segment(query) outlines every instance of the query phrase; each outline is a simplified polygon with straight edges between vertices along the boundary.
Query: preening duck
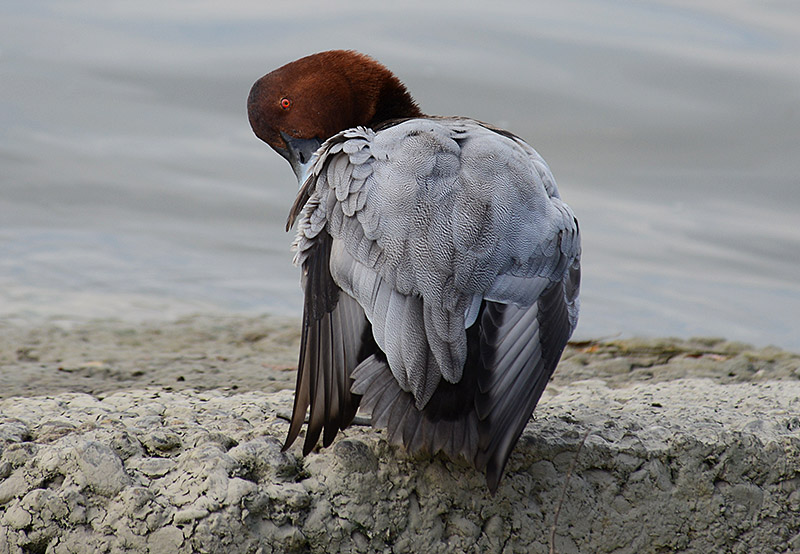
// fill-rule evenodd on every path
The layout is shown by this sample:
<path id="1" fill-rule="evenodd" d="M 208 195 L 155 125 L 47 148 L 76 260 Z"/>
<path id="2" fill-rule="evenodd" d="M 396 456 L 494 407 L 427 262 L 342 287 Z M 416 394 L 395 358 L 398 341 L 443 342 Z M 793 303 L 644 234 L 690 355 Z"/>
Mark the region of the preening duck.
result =
<path id="1" fill-rule="evenodd" d="M 365 55 L 351 51 L 328 51 L 301 58 L 269 73 L 254 83 L 248 99 L 249 120 L 256 135 L 290 162 L 301 186 L 286 227 L 296 224 L 295 263 L 301 266 L 305 296 L 301 345 L 293 414 L 284 450 L 296 440 L 309 413 L 303 451 L 307 455 L 320 440 L 325 447 L 351 423 L 359 407 L 371 412 L 372 425 L 387 428 L 389 439 L 411 451 L 462 457 L 485 473 L 489 490 L 495 493 L 509 457 L 544 390 L 578 321 L 581 246 L 577 220 L 560 196 L 548 165 L 531 146 L 511 133 L 470 118 L 425 116 L 401 82 L 387 68 Z"/>

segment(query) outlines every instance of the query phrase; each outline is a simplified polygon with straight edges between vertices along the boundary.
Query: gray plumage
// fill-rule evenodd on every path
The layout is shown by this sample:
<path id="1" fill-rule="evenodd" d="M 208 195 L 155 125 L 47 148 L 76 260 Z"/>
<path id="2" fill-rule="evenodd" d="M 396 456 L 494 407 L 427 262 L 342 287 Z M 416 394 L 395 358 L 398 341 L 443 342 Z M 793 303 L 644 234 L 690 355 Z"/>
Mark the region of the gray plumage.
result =
<path id="1" fill-rule="evenodd" d="M 361 395 L 361 406 L 372 411 L 373 424 L 387 427 L 390 439 L 413 451 L 444 452 L 453 457 L 462 456 L 486 471 L 489 488 L 495 490 L 506 462 L 551 375 L 577 322 L 580 269 L 579 226 L 570 208 L 562 202 L 547 163 L 527 144 L 513 135 L 467 118 L 425 118 L 392 122 L 377 130 L 356 127 L 334 135 L 318 150 L 291 213 L 289 224 L 298 221 L 295 262 L 304 268 L 306 307 L 294 417 L 287 444 L 298 435 L 306 409 L 311 408 L 305 451 L 310 450 L 324 429 L 323 444 L 329 445 L 337 431 L 349 425 Z"/>

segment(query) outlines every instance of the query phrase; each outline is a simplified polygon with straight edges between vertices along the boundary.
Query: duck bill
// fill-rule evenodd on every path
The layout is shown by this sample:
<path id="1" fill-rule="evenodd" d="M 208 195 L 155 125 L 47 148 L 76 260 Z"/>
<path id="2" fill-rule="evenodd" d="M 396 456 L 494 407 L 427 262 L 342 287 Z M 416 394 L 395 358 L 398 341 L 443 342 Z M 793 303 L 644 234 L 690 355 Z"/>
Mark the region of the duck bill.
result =
<path id="1" fill-rule="evenodd" d="M 296 138 L 281 132 L 280 134 L 287 148 L 275 148 L 275 150 L 289 162 L 298 180 L 298 184 L 302 186 L 310 174 L 313 154 L 318 150 L 321 144 L 320 140 L 316 138 L 308 139 Z"/>

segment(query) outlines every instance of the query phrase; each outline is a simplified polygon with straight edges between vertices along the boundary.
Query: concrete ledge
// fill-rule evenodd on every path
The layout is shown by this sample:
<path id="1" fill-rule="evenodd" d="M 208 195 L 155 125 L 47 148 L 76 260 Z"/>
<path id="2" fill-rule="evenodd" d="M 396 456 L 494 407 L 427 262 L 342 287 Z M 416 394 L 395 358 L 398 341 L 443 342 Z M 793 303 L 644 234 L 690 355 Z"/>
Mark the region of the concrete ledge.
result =
<path id="1" fill-rule="evenodd" d="M 0 403 L 0 552 L 20 553 L 151 552 L 548 552 L 555 513 L 560 505 L 554 552 L 787 552 L 800 550 L 800 383 L 794 380 L 723 385 L 707 379 L 686 379 L 609 389 L 604 381 L 590 380 L 551 386 L 519 443 L 495 498 L 486 493 L 483 477 L 466 466 L 443 459 L 413 459 L 384 441 L 382 433 L 367 427 L 353 427 L 331 447 L 302 459 L 297 448 L 282 454 L 279 448 L 288 424 L 276 414 L 290 412 L 291 391 L 270 394 L 148 390 L 117 392 L 101 398 L 83 394 L 7 399 Z M 567 485 L 565 481 L 583 436 L 587 435 Z"/>

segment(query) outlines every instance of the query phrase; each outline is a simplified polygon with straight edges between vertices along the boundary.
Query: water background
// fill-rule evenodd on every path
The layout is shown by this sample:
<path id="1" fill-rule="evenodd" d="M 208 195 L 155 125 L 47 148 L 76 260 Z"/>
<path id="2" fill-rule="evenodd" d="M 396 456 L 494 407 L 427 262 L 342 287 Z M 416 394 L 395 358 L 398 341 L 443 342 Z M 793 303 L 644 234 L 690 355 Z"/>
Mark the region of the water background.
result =
<path id="1" fill-rule="evenodd" d="M 14 321 L 75 321 L 91 317 L 158 320 L 196 312 L 300 314 L 302 299 L 283 224 L 297 187 L 287 163 L 251 134 L 244 105 L 252 82 L 273 68 L 307 54 L 331 48 L 354 48 L 376 57 L 401 77 L 426 113 L 470 116 L 502 126 L 527 139 L 550 163 L 563 197 L 578 215 L 584 240 L 582 314 L 576 337 L 712 335 L 800 350 L 800 3 L 792 1 L 752 2 L 743 0 L 506 2 L 269 2 L 43 0 L 0 4 L 0 317 Z"/>

